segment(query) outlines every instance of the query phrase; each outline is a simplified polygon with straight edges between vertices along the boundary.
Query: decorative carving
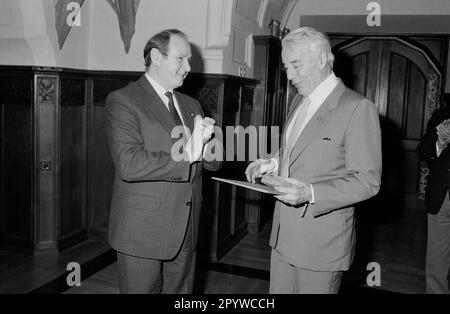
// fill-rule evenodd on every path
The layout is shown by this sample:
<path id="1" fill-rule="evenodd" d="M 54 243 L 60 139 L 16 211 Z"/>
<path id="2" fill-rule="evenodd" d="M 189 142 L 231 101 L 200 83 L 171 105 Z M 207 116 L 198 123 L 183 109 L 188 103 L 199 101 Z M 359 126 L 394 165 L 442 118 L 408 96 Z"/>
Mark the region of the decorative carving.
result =
<path id="1" fill-rule="evenodd" d="M 428 86 L 427 97 L 429 100 L 429 106 L 434 109 L 435 107 L 436 109 L 436 100 L 437 102 L 439 92 L 438 87 L 438 78 L 436 74 L 430 74 L 429 77 Z"/>
<path id="2" fill-rule="evenodd" d="M 208 114 L 216 113 L 218 108 L 219 96 L 219 87 L 217 86 L 210 86 L 206 85 L 201 88 L 198 93 L 197 98 L 200 103 L 201 104 L 204 111 Z"/>
<path id="3" fill-rule="evenodd" d="M 418 192 L 418 197 L 420 200 L 424 200 L 425 198 L 427 182 L 427 178 L 429 173 L 429 169 L 425 164 L 421 164 L 420 167 L 419 181 Z"/>
<path id="4" fill-rule="evenodd" d="M 239 109 L 239 107 L 240 87 L 236 85 L 229 85 L 227 84 L 225 88 L 224 101 L 224 111 L 233 112 L 237 112 Z"/>
<path id="5" fill-rule="evenodd" d="M 37 82 L 38 94 L 38 102 L 41 103 L 54 103 L 55 101 L 56 89 L 56 79 L 54 78 L 46 78 L 40 77 Z"/>

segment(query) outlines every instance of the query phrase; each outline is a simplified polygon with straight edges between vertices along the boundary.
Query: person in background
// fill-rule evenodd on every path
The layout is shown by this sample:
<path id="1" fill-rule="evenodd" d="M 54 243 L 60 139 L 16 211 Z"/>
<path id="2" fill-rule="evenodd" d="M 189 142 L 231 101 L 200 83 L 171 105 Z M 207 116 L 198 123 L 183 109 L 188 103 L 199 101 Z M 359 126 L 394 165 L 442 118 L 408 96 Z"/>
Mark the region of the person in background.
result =
<path id="1" fill-rule="evenodd" d="M 450 294 L 448 274 L 450 269 L 450 202 L 449 198 L 450 174 L 450 150 L 448 146 L 450 142 L 450 107 L 445 107 L 436 110 L 428 121 L 427 130 L 417 148 L 417 152 L 420 158 L 427 161 L 430 171 L 427 179 L 427 183 L 425 195 L 425 205 L 427 212 L 427 223 L 428 227 L 426 259 L 426 293 Z"/>

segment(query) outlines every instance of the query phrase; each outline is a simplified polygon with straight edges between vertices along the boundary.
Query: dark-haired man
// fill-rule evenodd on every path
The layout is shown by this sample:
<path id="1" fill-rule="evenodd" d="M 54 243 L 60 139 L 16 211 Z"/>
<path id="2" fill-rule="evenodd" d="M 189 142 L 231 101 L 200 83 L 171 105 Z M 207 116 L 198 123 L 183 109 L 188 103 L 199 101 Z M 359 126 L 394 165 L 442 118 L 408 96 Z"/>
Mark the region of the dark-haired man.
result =
<path id="1" fill-rule="evenodd" d="M 196 259 L 195 255 L 202 189 L 202 167 L 215 171 L 220 165 L 219 161 L 206 162 L 202 160 L 204 145 L 210 140 L 215 120 L 204 117 L 200 104 L 194 99 L 177 91 L 190 71 L 191 49 L 185 34 L 178 30 L 170 29 L 154 35 L 148 42 L 144 50 L 146 73 L 137 81 L 109 95 L 106 102 L 106 125 L 111 154 L 116 170 L 110 217 L 109 234 L 110 245 L 117 251 L 120 293 L 192 293 Z M 181 129 L 186 143 L 186 158 L 180 159 L 173 156 L 173 146 L 180 139 L 171 137 L 175 128 Z"/>

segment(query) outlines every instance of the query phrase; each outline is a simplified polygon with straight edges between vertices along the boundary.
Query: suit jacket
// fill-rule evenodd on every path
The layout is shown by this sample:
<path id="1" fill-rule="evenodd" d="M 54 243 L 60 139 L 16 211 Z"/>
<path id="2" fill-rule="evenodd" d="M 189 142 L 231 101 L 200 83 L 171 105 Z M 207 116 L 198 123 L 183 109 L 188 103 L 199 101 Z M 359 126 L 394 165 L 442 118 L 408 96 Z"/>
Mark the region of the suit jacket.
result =
<path id="1" fill-rule="evenodd" d="M 196 245 L 201 204 L 202 182 L 202 167 L 215 171 L 220 166 L 220 162 L 199 162 L 191 164 L 187 161 L 174 161 L 171 155 L 172 145 L 179 140 L 171 138 L 171 133 L 175 125 L 165 105 L 144 75 L 137 81 L 131 83 L 126 87 L 113 92 L 106 99 L 106 128 L 111 155 L 116 169 L 109 224 L 109 240 L 112 247 L 119 252 L 140 257 L 166 260 L 174 257 L 181 247 L 185 233 L 189 216 L 193 218 L 194 241 Z M 204 115 L 200 105 L 194 98 L 175 91 L 174 93 L 178 101 L 183 120 L 192 132 L 194 125 L 194 117 L 198 114 Z"/>
<path id="2" fill-rule="evenodd" d="M 374 104 L 359 94 L 349 89 L 339 80 L 338 84 L 317 111 L 302 131 L 291 153 L 289 160 L 289 177 L 298 179 L 313 186 L 316 202 L 308 205 L 305 216 L 288 222 L 283 231 L 288 237 L 284 244 L 286 252 L 282 252 L 291 264 L 306 269 L 321 271 L 332 271 L 347 270 L 353 260 L 355 239 L 354 224 L 354 205 L 377 194 L 380 188 L 381 166 L 381 134 L 377 110 Z M 293 208 L 277 200 L 270 243 L 274 249 L 277 245 L 278 237 L 280 233 L 280 212 Z M 291 120 L 298 104 L 291 109 L 287 122 Z M 293 100 L 293 104 L 299 103 L 298 98 Z M 283 147 L 281 147 L 281 157 L 283 153 Z M 284 133 L 282 139 L 285 144 Z M 295 209 L 300 212 L 301 208 Z"/>
<path id="3" fill-rule="evenodd" d="M 450 108 L 444 107 L 446 108 L 437 109 L 428 122 L 427 130 L 417 148 L 417 152 L 420 158 L 427 161 L 430 170 L 427 181 L 425 200 L 426 211 L 432 214 L 438 213 L 445 198 L 450 182 L 450 150 L 448 146 L 442 151 L 439 157 L 437 157 L 436 148 L 437 136 L 436 131 L 436 127 L 443 121 L 450 118 Z"/>

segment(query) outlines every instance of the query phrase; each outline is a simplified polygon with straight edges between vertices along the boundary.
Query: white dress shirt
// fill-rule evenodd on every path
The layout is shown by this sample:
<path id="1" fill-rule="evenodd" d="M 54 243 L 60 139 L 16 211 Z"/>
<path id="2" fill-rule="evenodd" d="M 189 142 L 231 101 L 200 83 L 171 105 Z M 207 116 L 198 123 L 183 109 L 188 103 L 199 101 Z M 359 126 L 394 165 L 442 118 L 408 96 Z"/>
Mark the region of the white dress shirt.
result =
<path id="1" fill-rule="evenodd" d="M 331 73 L 327 78 L 318 85 L 308 97 L 310 101 L 306 115 L 306 116 L 298 134 L 297 137 L 298 138 L 305 127 L 323 103 L 326 99 L 331 93 L 338 84 L 338 80 L 334 73 Z M 297 118 L 300 112 L 300 106 L 298 106 L 288 126 L 287 126 L 285 139 L 287 140 L 289 136 L 292 129 L 293 125 Z M 276 159 L 272 159 L 273 168 L 266 172 L 273 174 L 278 172 L 278 162 Z M 314 190 L 312 185 L 310 185 L 311 189 L 311 196 L 312 200 L 309 202 L 313 204 L 315 199 L 314 194 Z"/>
<path id="2" fill-rule="evenodd" d="M 173 96 L 174 104 L 179 116 L 181 119 L 185 130 L 185 134 L 189 135 L 190 136 L 192 135 L 185 122 L 181 113 L 178 102 L 173 91 L 174 90 L 166 90 L 147 73 L 145 73 L 145 76 L 156 92 L 165 105 L 168 111 L 170 111 L 169 108 L 169 100 L 167 96 L 164 94 L 167 92 L 171 92 Z M 202 154 L 203 158 L 205 158 L 206 154 L 209 150 L 207 150 L 211 142 L 209 142 L 205 145 L 203 145 L 203 149 Z M 191 160 L 191 156 L 189 151 L 188 154 Z"/>
<path id="3" fill-rule="evenodd" d="M 446 147 L 440 148 L 437 141 L 436 143 L 436 154 L 438 158 L 439 158 L 442 152 L 445 148 Z"/>
<path id="4" fill-rule="evenodd" d="M 167 92 L 171 92 L 173 96 L 174 105 L 182 121 L 184 127 L 186 128 L 186 124 L 180 111 L 178 102 L 173 91 L 174 90 L 166 90 L 157 82 L 147 73 L 145 73 L 145 76 L 155 90 L 158 95 L 165 105 L 168 111 L 169 111 L 169 100 L 167 96 L 164 94 Z M 188 134 L 190 133 L 185 133 Z"/>
<path id="5" fill-rule="evenodd" d="M 334 73 L 332 73 L 315 88 L 311 94 L 307 96 L 309 98 L 310 102 L 306 116 L 302 125 L 299 133 L 297 137 L 299 137 L 304 128 L 308 123 L 326 99 L 331 93 L 338 83 L 338 81 Z M 289 136 L 294 123 L 296 120 L 300 112 L 300 105 L 294 114 L 293 118 L 291 119 L 291 123 L 287 126 L 285 139 L 287 140 Z"/>

